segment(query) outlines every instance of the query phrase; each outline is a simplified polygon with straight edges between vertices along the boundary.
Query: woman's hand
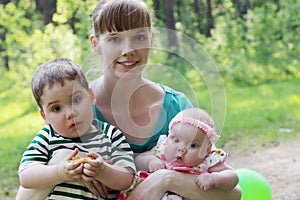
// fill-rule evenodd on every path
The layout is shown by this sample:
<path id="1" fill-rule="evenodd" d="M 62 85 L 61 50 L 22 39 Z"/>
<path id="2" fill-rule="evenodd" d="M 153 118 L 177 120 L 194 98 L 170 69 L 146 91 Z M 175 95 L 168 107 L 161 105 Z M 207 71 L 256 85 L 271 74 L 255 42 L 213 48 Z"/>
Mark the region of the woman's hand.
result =
<path id="1" fill-rule="evenodd" d="M 109 193 L 108 192 L 108 187 L 105 186 L 105 185 L 100 182 L 96 180 L 92 181 L 84 181 L 84 183 L 86 186 L 96 197 L 107 198 Z"/>
<path id="2" fill-rule="evenodd" d="M 162 170 L 158 170 L 151 174 L 141 183 L 134 189 L 127 199 L 128 200 L 155 200 L 159 199 L 163 196 L 166 191 L 164 188 L 164 181 L 163 181 L 166 176 L 167 179 L 168 175 L 168 173 L 172 170 L 160 169 Z"/>
<path id="3" fill-rule="evenodd" d="M 103 198 L 107 198 L 109 194 L 108 190 L 110 189 L 98 180 L 87 181 L 83 180 L 83 181 L 86 186 L 95 196 Z M 110 160 L 105 160 L 103 161 L 109 164 L 112 164 L 112 161 Z M 88 157 L 89 155 L 95 157 L 94 154 L 87 154 Z M 90 178 L 86 177 L 86 180 L 90 180 Z M 88 173 L 89 170 L 86 169 L 86 173 Z M 92 173 L 94 173 L 93 171 Z"/>

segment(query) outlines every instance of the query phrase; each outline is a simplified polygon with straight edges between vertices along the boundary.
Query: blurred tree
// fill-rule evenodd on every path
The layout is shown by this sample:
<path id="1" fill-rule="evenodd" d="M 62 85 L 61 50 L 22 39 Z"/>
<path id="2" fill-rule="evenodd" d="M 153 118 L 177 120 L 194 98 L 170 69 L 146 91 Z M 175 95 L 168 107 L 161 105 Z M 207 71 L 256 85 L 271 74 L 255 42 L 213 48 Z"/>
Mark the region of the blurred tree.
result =
<path id="1" fill-rule="evenodd" d="M 56 0 L 36 0 L 37 10 L 42 13 L 43 17 L 44 26 L 45 25 L 46 25 L 53 22 L 52 19 L 53 14 L 56 12 Z"/>
<path id="2" fill-rule="evenodd" d="M 173 9 L 174 5 L 174 0 L 164 0 L 164 5 L 165 15 L 165 20 L 166 28 L 171 31 L 167 31 L 168 37 L 168 46 L 171 50 L 171 51 L 168 56 L 169 59 L 177 55 L 179 50 L 177 38 L 175 30 L 176 30 L 175 26 L 174 11 Z"/>
<path id="3" fill-rule="evenodd" d="M 213 22 L 212 9 L 211 0 L 206 0 L 207 7 L 206 11 L 207 25 L 206 32 L 206 36 L 209 37 L 211 36 L 211 30 L 213 27 Z"/>

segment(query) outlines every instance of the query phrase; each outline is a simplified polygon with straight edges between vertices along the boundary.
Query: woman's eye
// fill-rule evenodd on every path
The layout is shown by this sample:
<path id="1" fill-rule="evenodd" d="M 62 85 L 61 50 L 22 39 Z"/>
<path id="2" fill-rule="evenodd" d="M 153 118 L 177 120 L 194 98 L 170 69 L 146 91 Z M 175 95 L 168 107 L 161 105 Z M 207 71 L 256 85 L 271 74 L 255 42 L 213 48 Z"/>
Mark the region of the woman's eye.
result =
<path id="1" fill-rule="evenodd" d="M 146 36 L 142 35 L 136 35 L 134 38 L 134 40 L 138 41 L 142 41 L 146 40 Z"/>
<path id="2" fill-rule="evenodd" d="M 51 109 L 51 111 L 55 112 L 59 112 L 61 109 L 61 107 L 59 106 L 53 106 Z"/>
<path id="3" fill-rule="evenodd" d="M 112 37 L 108 39 L 110 40 L 107 41 L 114 42 L 120 42 L 121 40 L 119 37 L 115 36 Z"/>

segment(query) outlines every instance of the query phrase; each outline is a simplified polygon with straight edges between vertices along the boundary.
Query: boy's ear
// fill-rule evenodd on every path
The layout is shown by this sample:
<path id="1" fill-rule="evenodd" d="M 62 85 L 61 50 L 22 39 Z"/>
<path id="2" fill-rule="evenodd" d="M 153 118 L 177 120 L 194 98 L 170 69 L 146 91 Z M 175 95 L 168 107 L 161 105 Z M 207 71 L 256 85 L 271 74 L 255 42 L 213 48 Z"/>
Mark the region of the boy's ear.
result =
<path id="1" fill-rule="evenodd" d="M 90 42 L 93 49 L 96 53 L 101 54 L 101 52 L 100 45 L 99 45 L 97 40 L 95 36 L 93 34 L 91 35 L 90 36 Z"/>
<path id="2" fill-rule="evenodd" d="M 44 112 L 41 108 L 39 111 L 40 111 L 40 114 L 44 120 L 45 123 L 48 124 L 45 113 Z"/>
<path id="3" fill-rule="evenodd" d="M 97 104 L 96 103 L 96 99 L 93 91 L 90 87 L 89 90 L 90 98 L 91 100 L 93 105 Z"/>

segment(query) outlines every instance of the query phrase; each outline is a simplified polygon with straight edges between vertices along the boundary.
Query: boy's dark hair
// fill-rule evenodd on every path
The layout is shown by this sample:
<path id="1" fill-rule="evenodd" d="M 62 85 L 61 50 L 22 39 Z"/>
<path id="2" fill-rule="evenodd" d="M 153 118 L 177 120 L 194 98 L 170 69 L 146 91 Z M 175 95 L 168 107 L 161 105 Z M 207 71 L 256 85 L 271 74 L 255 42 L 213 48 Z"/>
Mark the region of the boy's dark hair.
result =
<path id="1" fill-rule="evenodd" d="M 76 63 L 70 59 L 64 58 L 58 58 L 49 61 L 39 66 L 34 73 L 32 77 L 31 83 L 31 87 L 33 95 L 39 107 L 42 109 L 42 105 L 41 98 L 44 92 L 44 89 L 47 85 L 51 88 L 54 84 L 59 83 L 63 86 L 65 80 L 75 80 L 82 85 L 85 89 L 89 90 L 89 85 L 87 80 L 80 66 Z"/>

